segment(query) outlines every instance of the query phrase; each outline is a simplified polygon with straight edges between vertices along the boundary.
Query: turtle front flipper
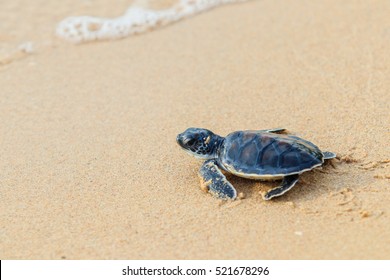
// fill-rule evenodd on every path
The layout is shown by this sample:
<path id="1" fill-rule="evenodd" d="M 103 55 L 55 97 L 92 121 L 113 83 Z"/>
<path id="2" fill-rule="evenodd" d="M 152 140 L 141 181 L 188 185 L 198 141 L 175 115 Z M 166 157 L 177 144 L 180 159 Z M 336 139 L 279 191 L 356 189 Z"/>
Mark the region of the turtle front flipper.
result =
<path id="1" fill-rule="evenodd" d="M 291 189 L 297 182 L 299 178 L 299 176 L 297 173 L 296 175 L 292 175 L 284 177 L 281 185 L 270 190 L 264 195 L 264 200 L 269 200 L 275 197 L 283 195 L 285 193 Z"/>
<path id="2" fill-rule="evenodd" d="M 287 130 L 284 128 L 276 128 L 274 129 L 270 129 L 260 130 L 262 131 L 270 133 L 281 133 Z"/>
<path id="3" fill-rule="evenodd" d="M 199 173 L 202 181 L 202 189 L 210 193 L 214 196 L 220 199 L 234 199 L 237 197 L 237 193 L 235 189 L 221 172 L 216 163 L 215 160 L 206 160 L 202 166 Z"/>

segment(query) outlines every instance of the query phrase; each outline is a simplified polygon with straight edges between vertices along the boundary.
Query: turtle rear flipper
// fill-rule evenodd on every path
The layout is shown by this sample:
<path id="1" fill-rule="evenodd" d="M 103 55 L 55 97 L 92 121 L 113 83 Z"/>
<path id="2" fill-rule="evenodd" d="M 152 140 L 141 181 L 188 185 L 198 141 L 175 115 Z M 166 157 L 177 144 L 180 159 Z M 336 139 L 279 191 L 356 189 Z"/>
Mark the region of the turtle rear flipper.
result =
<path id="1" fill-rule="evenodd" d="M 262 131 L 270 133 L 282 133 L 286 131 L 286 129 L 284 128 L 273 128 L 275 129 L 270 129 L 260 130 Z"/>
<path id="2" fill-rule="evenodd" d="M 234 199 L 237 197 L 237 193 L 235 189 L 221 172 L 216 163 L 214 159 L 205 161 L 200 170 L 200 176 L 202 180 L 202 189 L 209 192 L 214 196 L 221 199 Z"/>
<path id="3" fill-rule="evenodd" d="M 297 182 L 299 178 L 299 175 L 297 174 L 293 175 L 291 175 L 284 177 L 281 185 L 272 189 L 265 194 L 264 196 L 264 200 L 269 200 L 275 197 L 283 195 L 283 194 L 291 189 Z"/>
<path id="4" fill-rule="evenodd" d="M 325 151 L 324 153 L 323 151 L 323 155 L 325 160 L 332 159 L 336 157 L 336 154 L 332 152 Z"/>

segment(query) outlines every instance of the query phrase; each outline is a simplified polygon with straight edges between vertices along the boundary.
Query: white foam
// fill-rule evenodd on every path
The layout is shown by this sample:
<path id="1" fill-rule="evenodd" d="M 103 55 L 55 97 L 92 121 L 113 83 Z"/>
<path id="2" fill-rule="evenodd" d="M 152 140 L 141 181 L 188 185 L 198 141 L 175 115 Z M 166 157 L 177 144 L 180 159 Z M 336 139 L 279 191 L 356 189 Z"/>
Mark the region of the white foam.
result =
<path id="1" fill-rule="evenodd" d="M 60 37 L 74 43 L 79 43 L 97 40 L 110 40 L 117 39 L 140 33 L 178 21 L 182 19 L 224 4 L 238 2 L 244 2 L 249 0 L 180 0 L 177 4 L 168 9 L 162 10 L 154 10 L 131 6 L 124 15 L 116 18 L 101 18 L 89 16 L 69 17 L 59 23 L 56 30 L 56 34 Z"/>
<path id="2" fill-rule="evenodd" d="M 34 46 L 32 42 L 28 41 L 23 43 L 18 46 L 18 49 L 23 52 L 29 54 L 33 53 L 35 50 Z"/>

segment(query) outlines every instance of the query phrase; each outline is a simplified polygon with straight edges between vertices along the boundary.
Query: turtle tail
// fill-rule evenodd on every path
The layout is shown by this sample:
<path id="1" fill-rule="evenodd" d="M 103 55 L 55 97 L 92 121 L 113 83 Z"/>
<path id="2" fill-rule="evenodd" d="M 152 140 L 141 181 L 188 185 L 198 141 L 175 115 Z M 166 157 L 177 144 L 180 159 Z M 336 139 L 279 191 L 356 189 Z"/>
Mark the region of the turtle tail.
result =
<path id="1" fill-rule="evenodd" d="M 324 153 L 323 151 L 323 155 L 325 160 L 332 159 L 336 157 L 336 154 L 332 152 L 325 151 Z"/>

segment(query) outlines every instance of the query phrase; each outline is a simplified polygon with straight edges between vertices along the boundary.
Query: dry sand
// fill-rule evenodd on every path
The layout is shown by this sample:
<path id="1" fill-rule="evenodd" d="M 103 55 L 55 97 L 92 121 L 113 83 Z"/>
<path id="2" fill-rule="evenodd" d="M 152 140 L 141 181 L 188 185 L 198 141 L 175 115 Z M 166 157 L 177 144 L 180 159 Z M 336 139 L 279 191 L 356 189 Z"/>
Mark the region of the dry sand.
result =
<path id="1" fill-rule="evenodd" d="M 390 150 L 389 146 L 390 100 L 390 1 L 257 1 L 221 7 L 159 30 L 117 41 L 91 43 L 75 46 L 57 39 L 53 34 L 57 22 L 70 15 L 87 14 L 101 16 L 121 15 L 130 1 L 119 1 L 114 5 L 109 0 L 57 2 L 18 0 L 2 1 L 0 12 L 0 259 L 350 259 L 390 259 Z M 276 184 L 228 177 L 246 199 L 230 202 L 222 202 L 201 191 L 197 173 L 201 163 L 185 154 L 175 143 L 175 136 L 189 126 L 207 127 L 222 136 L 234 130 L 286 127 L 290 132 L 312 141 L 325 150 L 336 152 L 340 158 L 322 169 L 305 174 L 295 188 L 278 200 L 264 202 L 259 193 Z M 23 42 L 32 42 L 34 53 L 28 54 L 16 49 Z"/>

